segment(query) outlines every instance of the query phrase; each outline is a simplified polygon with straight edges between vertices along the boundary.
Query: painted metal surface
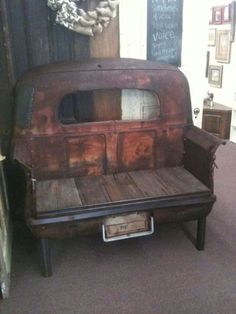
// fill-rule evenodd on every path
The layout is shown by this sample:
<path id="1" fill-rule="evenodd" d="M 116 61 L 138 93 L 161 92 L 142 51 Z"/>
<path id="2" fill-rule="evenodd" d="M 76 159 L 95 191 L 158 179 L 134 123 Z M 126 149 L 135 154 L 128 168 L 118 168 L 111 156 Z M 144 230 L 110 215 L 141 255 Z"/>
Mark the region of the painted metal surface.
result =
<path id="1" fill-rule="evenodd" d="M 96 175 L 126 169 L 132 170 L 142 168 L 148 168 L 180 164 L 183 152 L 182 136 L 184 127 L 191 121 L 191 117 L 189 107 L 191 106 L 186 79 L 180 71 L 173 67 L 155 64 L 151 62 L 123 59 L 122 60 L 97 60 L 79 65 L 75 63 L 54 65 L 40 67 L 26 74 L 18 83 L 17 87 L 18 93 L 23 93 L 30 86 L 35 90 L 33 100 L 30 95 L 27 105 L 22 105 L 23 97 L 19 105 L 19 116 L 25 117 L 25 121 L 20 121 L 26 126 L 20 128 L 16 126 L 14 140 L 15 145 L 14 158 L 31 168 L 35 179 L 41 180 L 54 177 L 92 174 Z M 83 123 L 64 125 L 59 121 L 57 108 L 60 101 L 66 94 L 82 90 L 121 88 L 150 90 L 159 97 L 161 115 L 157 119 L 149 120 L 119 121 L 115 120 L 102 123 Z M 169 142 L 173 145 L 175 154 L 169 154 L 170 148 L 166 148 Z M 32 117 L 30 124 L 28 117 Z"/>
<path id="2" fill-rule="evenodd" d="M 16 124 L 13 142 L 14 146 L 13 156 L 19 162 L 32 169 L 32 176 L 37 180 L 89 174 L 97 175 L 117 171 L 181 165 L 184 152 L 183 136 L 185 127 L 192 125 L 191 112 L 191 106 L 187 81 L 182 73 L 174 67 L 144 61 L 128 59 L 102 59 L 80 64 L 74 63 L 63 63 L 39 67 L 29 72 L 21 78 L 17 85 L 18 94 L 27 96 L 18 98 L 17 110 L 20 122 Z M 66 94 L 81 91 L 106 89 L 119 88 L 149 90 L 156 94 L 160 103 L 160 115 L 157 119 L 149 120 L 119 121 L 115 120 L 97 123 L 83 123 L 64 125 L 58 119 L 58 105 Z M 207 141 L 197 131 L 196 135 L 199 139 L 201 145 Z M 33 94 L 27 92 L 34 90 Z M 219 144 L 216 140 L 214 144 Z M 190 130 L 187 134 L 191 134 Z"/>
<path id="3" fill-rule="evenodd" d="M 172 221 L 199 220 L 197 248 L 203 249 L 205 224 L 199 222 L 210 213 L 214 203 L 213 184 L 214 153 L 222 141 L 192 125 L 191 104 L 188 83 L 181 71 L 174 67 L 141 60 L 127 59 L 96 59 L 81 63 L 62 63 L 39 67 L 27 73 L 18 81 L 17 90 L 19 94 L 30 86 L 34 90 L 33 99 L 31 93 L 27 102 L 19 106 L 21 123 L 15 126 L 12 148 L 12 156 L 24 167 L 28 181 L 27 186 L 26 220 L 33 233 L 42 239 L 76 235 L 85 228 L 93 226 L 97 231 L 101 229 L 105 216 L 144 211 L 150 212 L 158 223 Z M 108 89 L 138 89 L 152 92 L 156 95 L 160 105 L 160 115 L 150 120 L 141 119 L 124 121 L 115 119 L 103 122 L 99 121 L 68 124 L 61 123 L 58 113 L 59 102 L 68 94 L 83 91 L 98 91 Z M 42 187 L 50 185 L 50 193 L 56 194 L 59 188 L 65 191 L 73 185 L 73 193 L 64 193 L 64 198 L 80 200 L 71 207 L 66 205 L 54 210 L 54 199 L 62 204 L 68 204 L 60 193 L 60 198 L 47 199 L 52 210 L 43 209 L 40 213 L 36 207 L 40 194 L 45 199 L 45 193 L 35 193 L 40 182 Z M 137 173 L 142 169 L 147 171 L 146 178 L 149 182 L 158 176 L 152 172 L 164 170 L 167 175 L 166 184 L 161 176 L 154 185 L 173 186 L 160 196 L 159 191 L 155 190 L 153 195 L 146 196 L 144 176 Z M 182 169 L 188 170 L 190 183 L 199 180 L 193 191 L 184 190 L 173 173 L 175 167 L 179 168 L 180 179 L 184 179 Z M 128 178 L 129 173 L 138 178 L 143 197 L 139 199 L 132 199 L 134 192 Z M 44 274 L 48 273 L 50 259 L 45 259 Z M 112 103 L 107 107 L 111 112 L 118 109 Z M 88 198 L 88 202 L 83 203 L 84 194 Z M 101 201 L 101 189 L 105 200 Z M 47 256 L 49 250 L 45 250 L 43 256 Z M 203 188 L 202 182 L 205 186 L 203 191 L 198 190 Z M 176 193 L 179 185 L 180 192 Z M 94 184 L 89 183 L 91 178 Z M 116 187 L 120 186 L 119 192 Z"/>

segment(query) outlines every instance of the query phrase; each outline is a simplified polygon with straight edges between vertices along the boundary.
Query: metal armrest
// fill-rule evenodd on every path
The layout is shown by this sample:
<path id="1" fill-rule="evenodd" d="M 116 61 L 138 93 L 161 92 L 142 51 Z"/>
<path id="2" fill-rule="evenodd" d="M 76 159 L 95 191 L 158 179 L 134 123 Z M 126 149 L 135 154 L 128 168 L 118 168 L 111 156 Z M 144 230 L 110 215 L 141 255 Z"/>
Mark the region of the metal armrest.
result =
<path id="1" fill-rule="evenodd" d="M 214 152 L 215 152 L 218 146 L 222 144 L 225 145 L 226 143 L 227 142 L 213 135 L 206 131 L 195 126 L 190 126 L 192 127 L 188 127 L 185 131 L 184 138 L 185 140 L 189 140 L 196 144 L 207 151 L 211 151 L 214 150 Z"/>
<path id="2" fill-rule="evenodd" d="M 185 152 L 183 160 L 184 167 L 197 178 L 208 187 L 213 191 L 214 186 L 213 181 L 213 177 L 215 162 L 215 153 L 219 145 L 226 144 L 226 142 L 215 136 L 201 129 L 194 126 L 190 126 L 185 130 L 184 137 L 184 148 Z"/>

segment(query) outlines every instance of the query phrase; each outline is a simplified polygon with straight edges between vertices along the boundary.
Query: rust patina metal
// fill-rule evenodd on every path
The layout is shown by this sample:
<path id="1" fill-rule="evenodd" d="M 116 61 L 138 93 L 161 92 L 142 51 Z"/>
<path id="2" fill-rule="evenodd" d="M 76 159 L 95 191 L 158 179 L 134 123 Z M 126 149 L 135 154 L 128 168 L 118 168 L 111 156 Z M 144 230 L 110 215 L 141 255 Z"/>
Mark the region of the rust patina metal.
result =
<path id="1" fill-rule="evenodd" d="M 26 220 L 33 233 L 41 239 L 42 253 L 44 264 L 44 274 L 49 275 L 51 271 L 47 238 L 72 236 L 92 228 L 98 232 L 105 217 L 114 214 L 123 214 L 127 212 L 148 211 L 158 223 L 173 221 L 198 220 L 197 249 L 203 249 L 206 217 L 211 210 L 215 199 L 213 192 L 213 170 L 215 150 L 223 141 L 193 126 L 189 88 L 186 78 L 178 69 L 169 65 L 161 65 L 147 61 L 127 59 L 104 59 L 90 61 L 83 63 L 60 63 L 38 67 L 24 75 L 17 84 L 16 119 L 13 143 L 13 157 L 25 170 L 28 183 L 26 213 Z M 116 120 L 102 122 L 67 124 L 61 123 L 58 116 L 58 106 L 66 94 L 82 91 L 104 90 L 105 89 L 137 89 L 151 91 L 158 95 L 160 106 L 160 115 L 157 119 L 128 121 Z M 145 176 L 150 178 L 157 169 L 171 169 L 165 172 L 166 178 L 174 171 L 187 170 L 193 177 L 198 179 L 196 191 L 183 191 L 186 183 L 181 186 L 173 179 L 168 179 L 172 185 L 172 190 L 161 181 L 161 173 L 157 173 L 159 177 L 155 184 L 164 184 L 155 197 L 146 196 L 140 197 L 139 201 L 135 201 L 130 195 L 136 192 L 128 189 L 133 183 L 130 177 L 136 171 L 147 170 L 138 179 L 142 181 Z M 39 211 L 38 203 L 40 196 L 36 186 L 43 187 L 45 182 L 50 188 L 48 193 L 58 193 L 59 186 L 62 192 L 59 196 L 61 207 L 57 204 L 55 210 L 44 208 Z M 68 206 L 68 202 L 76 196 L 80 199 L 79 203 Z M 88 189 L 91 198 L 81 195 Z M 76 192 L 64 186 L 72 184 Z M 118 188 L 113 184 L 119 184 L 121 196 L 117 194 Z M 71 191 L 71 195 L 63 195 L 63 191 Z M 87 176 L 94 176 L 92 185 Z M 140 186 L 140 193 L 146 193 Z M 127 187 L 126 191 L 122 188 L 122 184 Z M 44 198 L 51 198 L 44 194 Z M 120 199 L 118 203 L 113 199 Z M 202 191 L 202 183 L 205 187 Z M 104 200 L 100 199 L 103 194 Z"/>

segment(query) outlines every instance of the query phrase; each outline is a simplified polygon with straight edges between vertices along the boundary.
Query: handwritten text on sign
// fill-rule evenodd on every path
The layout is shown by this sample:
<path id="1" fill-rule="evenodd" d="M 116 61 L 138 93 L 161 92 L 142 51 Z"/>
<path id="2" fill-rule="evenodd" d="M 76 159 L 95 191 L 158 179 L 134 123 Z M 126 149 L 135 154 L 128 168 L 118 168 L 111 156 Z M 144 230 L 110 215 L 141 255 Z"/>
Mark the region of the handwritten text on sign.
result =
<path id="1" fill-rule="evenodd" d="M 183 0 L 149 0 L 148 5 L 148 45 L 147 49 L 148 53 L 148 60 L 154 60 L 160 62 L 173 64 L 179 66 L 181 62 L 182 31 L 182 20 Z"/>

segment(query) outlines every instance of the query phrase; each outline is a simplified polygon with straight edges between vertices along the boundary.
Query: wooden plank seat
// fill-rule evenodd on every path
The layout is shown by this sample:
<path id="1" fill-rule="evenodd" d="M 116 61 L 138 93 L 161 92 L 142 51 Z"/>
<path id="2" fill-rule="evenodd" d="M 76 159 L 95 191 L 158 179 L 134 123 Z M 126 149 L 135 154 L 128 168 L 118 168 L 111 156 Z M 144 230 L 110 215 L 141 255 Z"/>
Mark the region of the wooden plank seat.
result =
<path id="1" fill-rule="evenodd" d="M 177 206 L 183 204 L 183 199 L 185 205 L 197 204 L 212 201 L 210 188 L 208 188 L 190 173 L 182 167 L 170 167 L 158 169 L 133 171 L 99 176 L 87 176 L 59 179 L 40 181 L 36 182 L 36 204 L 37 218 L 47 218 L 54 217 L 54 221 L 63 221 L 63 218 L 57 218 L 64 215 L 73 215 L 76 220 L 99 217 L 111 214 L 118 214 L 128 210 L 142 210 L 160 207 Z"/>

